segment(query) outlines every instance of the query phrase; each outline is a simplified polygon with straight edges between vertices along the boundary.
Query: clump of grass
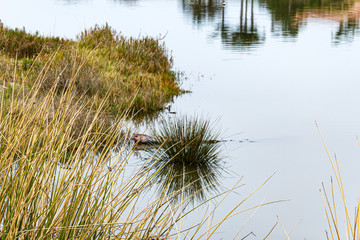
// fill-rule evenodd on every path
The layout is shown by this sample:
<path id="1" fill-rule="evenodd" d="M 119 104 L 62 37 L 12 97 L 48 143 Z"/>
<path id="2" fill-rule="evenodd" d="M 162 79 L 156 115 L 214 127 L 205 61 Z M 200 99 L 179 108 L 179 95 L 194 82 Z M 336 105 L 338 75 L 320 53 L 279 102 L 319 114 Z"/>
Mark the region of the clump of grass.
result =
<path id="1" fill-rule="evenodd" d="M 207 193 L 215 192 L 219 186 L 219 178 L 222 174 L 223 168 L 221 153 L 221 146 L 219 140 L 220 133 L 209 120 L 204 120 L 197 117 L 190 118 L 186 116 L 176 118 L 164 119 L 158 124 L 157 129 L 153 129 L 154 142 L 161 143 L 159 149 L 150 148 L 146 148 L 154 162 L 151 166 L 151 170 L 155 172 L 155 178 L 160 181 L 158 187 L 161 192 L 166 188 L 168 196 L 173 195 L 175 200 L 180 200 L 187 197 L 190 201 L 198 200 L 202 201 L 207 198 Z"/>
<path id="2" fill-rule="evenodd" d="M 178 117 L 163 119 L 159 122 L 158 126 L 152 130 L 155 141 L 162 143 L 162 148 L 167 150 L 162 153 L 163 158 L 167 159 L 166 161 L 170 160 L 172 163 L 181 165 L 184 163 L 188 165 L 200 166 L 210 164 L 218 164 L 221 158 L 220 143 L 219 139 L 220 137 L 220 130 L 216 129 L 215 125 L 208 120 L 205 120 L 198 117 L 193 117 L 181 116 L 183 117 Z"/>
<path id="3" fill-rule="evenodd" d="M 120 118 L 111 125 L 103 124 L 101 116 L 105 100 L 100 105 L 96 112 L 88 113 L 87 121 L 83 121 L 84 110 L 89 103 L 79 100 L 74 96 L 70 85 L 60 96 L 56 92 L 56 85 L 46 93 L 41 92 L 41 80 L 29 90 L 23 83 L 14 83 L 18 91 L 1 90 L 0 97 L 0 239 L 107 239 L 111 238 L 122 239 L 148 239 L 152 236 L 159 237 L 167 237 L 178 219 L 171 214 L 178 211 L 175 207 L 170 213 L 166 212 L 169 204 L 162 195 L 138 212 L 136 206 L 152 176 L 142 168 L 130 175 L 124 171 L 132 151 L 124 155 L 125 149 L 121 139 L 126 125 Z M 78 128 L 80 123 L 80 135 L 75 139 L 73 128 Z M 70 145 L 78 146 L 69 154 Z M 61 167 L 65 158 L 67 159 L 66 168 Z M 53 107 L 55 100 L 58 104 L 55 111 Z M 43 98 L 39 102 L 38 94 L 42 94 Z"/>
<path id="4" fill-rule="evenodd" d="M 98 125 L 98 117 L 93 117 L 88 124 L 83 125 L 81 138 L 74 139 L 72 133 L 77 121 L 80 117 L 84 104 L 73 98 L 70 89 L 60 96 L 59 105 L 56 111 L 52 110 L 53 100 L 57 97 L 54 90 L 47 92 L 42 100 L 38 101 L 37 95 L 40 89 L 40 84 L 34 85 L 29 92 L 24 92 L 25 86 L 19 83 L 15 83 L 20 90 L 16 93 L 12 92 L 11 96 L 5 97 L 6 89 L 1 92 L 0 125 L 1 132 L 0 167 L 0 238 L 5 239 L 25 239 L 34 238 L 39 239 L 60 238 L 95 237 L 103 232 L 108 233 L 109 227 L 98 224 L 106 223 L 110 218 L 103 213 L 109 206 L 109 185 L 103 180 L 99 180 L 97 174 L 101 174 L 106 180 L 109 175 L 104 172 L 104 167 L 107 159 L 106 155 L 101 153 L 95 164 L 95 154 L 100 142 L 107 138 L 107 144 L 116 139 L 117 133 L 116 127 L 106 130 L 102 124 Z M 59 165 L 68 155 L 68 148 L 73 144 L 78 146 L 69 157 L 69 163 L 76 171 L 62 171 Z M 108 133 L 108 135 L 100 137 L 93 133 L 99 132 Z M 19 97 L 22 91 L 24 96 Z"/>

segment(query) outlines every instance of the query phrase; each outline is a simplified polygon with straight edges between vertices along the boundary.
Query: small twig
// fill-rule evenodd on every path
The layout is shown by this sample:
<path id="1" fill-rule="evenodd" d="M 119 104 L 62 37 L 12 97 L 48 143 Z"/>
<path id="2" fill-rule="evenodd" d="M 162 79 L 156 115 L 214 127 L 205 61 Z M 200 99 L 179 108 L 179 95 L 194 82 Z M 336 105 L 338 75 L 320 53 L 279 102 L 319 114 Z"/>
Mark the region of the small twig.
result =
<path id="1" fill-rule="evenodd" d="M 250 232 L 250 233 L 246 235 L 246 236 L 241 239 L 242 240 L 246 239 L 248 236 L 252 235 L 256 237 L 256 235 L 252 232 Z"/>

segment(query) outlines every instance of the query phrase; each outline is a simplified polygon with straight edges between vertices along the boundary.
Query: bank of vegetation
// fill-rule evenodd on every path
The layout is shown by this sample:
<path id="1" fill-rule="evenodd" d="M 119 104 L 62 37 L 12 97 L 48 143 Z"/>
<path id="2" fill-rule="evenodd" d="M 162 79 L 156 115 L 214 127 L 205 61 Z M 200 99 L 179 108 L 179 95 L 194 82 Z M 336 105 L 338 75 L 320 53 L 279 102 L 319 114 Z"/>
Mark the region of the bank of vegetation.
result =
<path id="1" fill-rule="evenodd" d="M 71 40 L 54 37 L 47 37 L 41 36 L 37 33 L 31 34 L 22 29 L 11 29 L 4 27 L 0 28 L 0 50 L 1 56 L 0 61 L 1 81 L 5 89 L 10 84 L 22 82 L 29 88 L 41 77 L 41 91 L 46 92 L 56 84 L 56 92 L 59 94 L 68 88 L 71 82 L 73 94 L 93 103 L 93 109 L 97 109 L 101 101 L 106 99 L 104 111 L 110 115 L 116 115 L 125 111 L 140 114 L 148 114 L 162 109 L 167 102 L 172 100 L 174 96 L 181 94 L 178 82 L 173 71 L 171 71 L 172 59 L 161 40 L 148 37 L 136 39 L 122 36 L 109 26 L 105 25 L 101 27 L 97 26 L 84 31 L 77 36 L 76 40 Z"/>

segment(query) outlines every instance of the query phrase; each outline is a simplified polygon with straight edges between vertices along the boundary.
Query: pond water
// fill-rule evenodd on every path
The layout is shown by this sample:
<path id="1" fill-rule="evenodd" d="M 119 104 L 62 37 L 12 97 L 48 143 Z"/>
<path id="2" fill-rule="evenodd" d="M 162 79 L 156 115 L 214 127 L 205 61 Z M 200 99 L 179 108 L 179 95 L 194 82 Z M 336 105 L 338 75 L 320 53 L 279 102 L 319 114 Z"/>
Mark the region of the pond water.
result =
<path id="1" fill-rule="evenodd" d="M 216 119 L 223 130 L 225 139 L 238 140 L 225 143 L 226 155 L 226 167 L 231 171 L 221 182 L 226 187 L 231 187 L 241 175 L 246 185 L 227 198 L 218 211 L 221 216 L 275 172 L 273 178 L 251 198 L 246 206 L 253 206 L 262 202 L 284 200 L 288 201 L 260 208 L 237 237 L 241 239 L 252 231 L 256 236 L 250 235 L 245 239 L 262 239 L 279 219 L 287 232 L 296 226 L 289 238 L 294 239 L 325 239 L 326 220 L 319 191 L 322 181 L 329 186 L 332 170 L 315 124 L 317 120 L 331 152 L 336 152 L 340 162 L 345 189 L 350 209 L 354 209 L 359 189 L 360 149 L 355 138 L 360 134 L 360 26 L 360 1 L 316 0 L 225 0 L 225 8 L 221 1 L 207 0 L 42 0 L 27 1 L 23 0 L 10 1 L 0 0 L 0 18 L 6 26 L 24 28 L 33 32 L 38 31 L 42 34 L 72 38 L 86 27 L 107 23 L 127 36 L 161 36 L 174 57 L 174 69 L 185 72 L 183 88 L 193 91 L 176 99 L 170 108 L 178 114 L 200 115 Z M 250 215 L 241 214 L 224 225 L 214 239 L 232 239 Z M 279 223 L 268 239 L 285 239 L 284 232 Z"/>

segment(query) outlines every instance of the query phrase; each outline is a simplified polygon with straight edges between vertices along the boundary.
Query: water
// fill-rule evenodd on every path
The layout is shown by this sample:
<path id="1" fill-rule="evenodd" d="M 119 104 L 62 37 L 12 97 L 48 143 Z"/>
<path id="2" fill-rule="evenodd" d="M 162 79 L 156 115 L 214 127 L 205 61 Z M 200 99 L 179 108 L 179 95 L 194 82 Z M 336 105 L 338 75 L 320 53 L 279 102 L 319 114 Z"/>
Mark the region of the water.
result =
<path id="1" fill-rule="evenodd" d="M 218 211 L 218 218 L 275 172 L 271 180 L 252 197 L 246 206 L 253 206 L 262 202 L 277 200 L 290 200 L 286 202 L 260 208 L 239 235 L 240 240 L 252 231 L 256 236 L 251 235 L 245 239 L 262 239 L 279 219 L 288 233 L 296 225 L 295 230 L 290 234 L 291 239 L 325 239 L 326 220 L 319 191 L 322 182 L 329 185 L 332 170 L 315 125 L 317 120 L 331 152 L 336 152 L 340 161 L 347 198 L 352 212 L 359 189 L 358 176 L 360 149 L 355 139 L 360 134 L 360 88 L 359 65 L 360 47 L 359 20 L 360 12 L 359 1 L 332 1 L 228 0 L 224 9 L 221 1 L 141 0 L 44 1 L 8 1 L 0 0 L 0 19 L 9 27 L 24 27 L 30 31 L 72 38 L 84 28 L 106 22 L 127 36 L 161 36 L 174 57 L 175 63 L 174 69 L 184 71 L 187 77 L 183 84 L 183 88 L 192 90 L 192 94 L 187 94 L 175 100 L 171 110 L 181 114 L 197 114 L 219 119 L 225 138 L 236 140 L 251 139 L 255 143 L 226 142 L 227 166 L 232 172 L 222 183 L 229 188 L 241 175 L 246 185 L 230 196 Z M 214 239 L 231 239 L 247 220 L 250 214 L 241 214 L 224 225 Z M 279 223 L 269 239 L 278 239 L 286 237 Z"/>

